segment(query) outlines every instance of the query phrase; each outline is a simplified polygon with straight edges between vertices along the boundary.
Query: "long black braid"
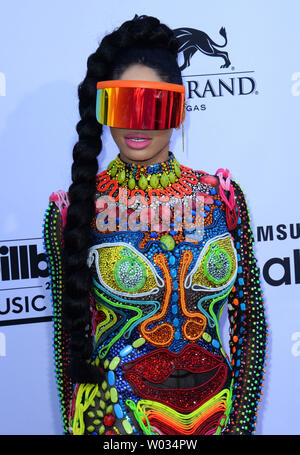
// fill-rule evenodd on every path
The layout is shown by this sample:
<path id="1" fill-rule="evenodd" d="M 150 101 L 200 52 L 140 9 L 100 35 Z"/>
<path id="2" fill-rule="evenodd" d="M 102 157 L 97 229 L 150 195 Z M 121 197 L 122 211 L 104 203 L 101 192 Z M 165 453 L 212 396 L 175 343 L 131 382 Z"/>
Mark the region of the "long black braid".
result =
<path id="1" fill-rule="evenodd" d="M 98 81 L 114 79 L 118 79 L 124 70 L 132 64 L 140 63 L 155 69 L 162 79 L 168 82 L 182 84 L 181 74 L 177 62 L 178 43 L 172 30 L 153 17 L 136 15 L 133 19 L 124 23 L 110 34 L 103 38 L 97 50 L 88 58 L 86 75 L 78 88 L 80 120 L 76 127 L 79 138 L 73 149 L 72 180 L 68 193 L 70 202 L 67 214 L 67 221 L 64 230 L 64 278 L 65 284 L 63 304 L 64 326 L 69 335 L 71 362 L 68 372 L 74 382 L 85 382 L 96 383 L 102 380 L 100 370 L 87 363 L 92 351 L 92 340 L 90 322 L 90 299 L 91 279 L 90 270 L 87 265 L 87 259 L 90 236 L 90 225 L 95 212 L 94 198 L 98 168 L 98 156 L 102 149 L 102 126 L 96 121 L 96 85 Z"/>

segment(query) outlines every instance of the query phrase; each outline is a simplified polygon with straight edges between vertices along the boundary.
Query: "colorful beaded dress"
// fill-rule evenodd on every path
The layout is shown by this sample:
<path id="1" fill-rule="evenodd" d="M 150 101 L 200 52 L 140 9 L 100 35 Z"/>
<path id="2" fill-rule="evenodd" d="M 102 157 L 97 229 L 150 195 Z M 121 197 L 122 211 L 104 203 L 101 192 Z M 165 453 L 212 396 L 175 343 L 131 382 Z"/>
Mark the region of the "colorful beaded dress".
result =
<path id="1" fill-rule="evenodd" d="M 253 250 L 253 239 L 248 208 L 241 187 L 230 178 L 229 170 L 219 169 L 214 176 L 179 165 L 171 152 L 168 161 L 146 167 L 125 163 L 118 157 L 102 172 L 98 174 L 95 195 L 95 215 L 91 227 L 91 239 L 88 262 L 93 278 L 91 293 L 91 329 L 94 341 L 94 351 L 90 361 L 101 370 L 105 378 L 101 384 L 73 384 L 65 372 L 68 356 L 68 339 L 61 324 L 61 306 L 63 278 L 61 266 L 62 234 L 68 202 L 67 194 L 61 191 L 52 194 L 44 223 L 44 237 L 51 279 L 54 314 L 54 345 L 57 381 L 65 434 L 207 435 L 216 434 L 253 434 L 263 380 L 267 334 L 259 272 Z M 226 303 L 230 327 L 230 357 L 224 351 L 220 334 L 219 321 Z"/>

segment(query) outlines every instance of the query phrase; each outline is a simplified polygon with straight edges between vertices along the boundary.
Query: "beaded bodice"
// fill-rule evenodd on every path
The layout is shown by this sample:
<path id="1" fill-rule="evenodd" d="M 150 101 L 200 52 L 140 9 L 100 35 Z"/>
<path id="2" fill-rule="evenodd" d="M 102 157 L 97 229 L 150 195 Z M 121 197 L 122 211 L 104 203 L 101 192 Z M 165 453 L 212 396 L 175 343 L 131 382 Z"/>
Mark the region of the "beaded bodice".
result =
<path id="1" fill-rule="evenodd" d="M 96 214 L 93 224 L 89 261 L 93 276 L 95 352 L 94 357 L 102 360 L 106 368 L 108 384 L 119 393 L 119 399 L 135 419 L 135 431 L 140 434 L 142 421 L 139 413 L 149 415 L 147 433 L 169 434 L 190 423 L 191 414 L 195 415 L 193 422 L 194 432 L 200 431 L 204 423 L 212 431 L 217 432 L 219 421 L 229 403 L 230 365 L 223 349 L 218 329 L 219 316 L 236 277 L 237 269 L 236 251 L 226 224 L 224 204 L 218 193 L 218 178 L 180 166 L 172 155 L 167 162 L 143 168 L 123 163 L 118 157 L 97 179 Z M 216 411 L 209 417 L 213 407 Z"/>
<path id="2" fill-rule="evenodd" d="M 66 431 L 75 434 L 219 434 L 224 432 L 243 433 L 253 432 L 257 402 L 261 387 L 265 345 L 265 326 L 259 278 L 254 286 L 252 276 L 259 275 L 252 252 L 252 241 L 246 203 L 237 185 L 220 184 L 220 177 L 181 166 L 171 153 L 167 162 L 145 167 L 125 163 L 118 157 L 112 161 L 106 170 L 96 175 L 95 214 L 92 222 L 88 263 L 92 277 L 91 302 L 91 324 L 94 340 L 94 349 L 90 362 L 100 369 L 104 379 L 101 384 L 72 384 L 66 378 L 63 365 L 67 356 L 67 344 L 61 324 L 60 307 L 61 295 L 53 272 L 56 333 L 57 372 Z M 230 341 L 231 359 L 226 355 L 220 334 L 219 323 L 221 313 L 227 301 L 230 321 Z M 52 270 L 61 262 L 54 239 L 46 233 L 46 247 L 51 256 L 56 247 Z M 62 203 L 55 194 L 52 199 L 59 208 L 64 220 L 67 203 Z M 52 206 L 46 217 L 46 223 L 53 224 L 51 217 L 58 217 Z M 229 201 L 222 188 L 227 188 L 230 195 Z M 251 327 L 255 327 L 255 338 Z"/>

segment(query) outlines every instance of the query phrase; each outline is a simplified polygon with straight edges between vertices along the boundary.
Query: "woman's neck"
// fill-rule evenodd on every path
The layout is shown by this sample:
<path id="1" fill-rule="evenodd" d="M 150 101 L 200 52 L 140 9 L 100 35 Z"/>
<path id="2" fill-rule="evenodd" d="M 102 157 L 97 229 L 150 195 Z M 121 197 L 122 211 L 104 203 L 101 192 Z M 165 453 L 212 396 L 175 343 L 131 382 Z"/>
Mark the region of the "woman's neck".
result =
<path id="1" fill-rule="evenodd" d="M 133 160 L 129 158 L 120 150 L 120 152 L 119 156 L 122 161 L 129 164 L 144 166 L 147 166 L 164 162 L 168 160 L 170 152 L 169 151 L 169 146 L 164 148 L 164 149 L 159 151 L 154 155 L 149 158 L 143 160 L 139 160 L 135 159 Z"/>

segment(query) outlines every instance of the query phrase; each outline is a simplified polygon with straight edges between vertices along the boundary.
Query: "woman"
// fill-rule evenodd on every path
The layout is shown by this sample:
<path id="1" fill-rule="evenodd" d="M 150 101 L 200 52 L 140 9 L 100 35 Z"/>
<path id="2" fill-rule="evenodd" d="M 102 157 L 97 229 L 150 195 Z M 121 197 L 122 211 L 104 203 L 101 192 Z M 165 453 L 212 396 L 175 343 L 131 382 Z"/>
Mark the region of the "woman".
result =
<path id="1" fill-rule="evenodd" d="M 173 128 L 179 128 L 184 118 L 184 88 L 177 61 L 178 43 L 172 31 L 154 17 L 136 16 L 103 39 L 95 53 L 89 57 L 86 77 L 79 87 L 79 108 L 81 119 L 77 126 L 79 138 L 73 150 L 72 183 L 67 193 L 60 191 L 51 195 L 44 226 L 45 247 L 48 254 L 54 309 L 54 345 L 58 386 L 65 433 L 78 434 L 254 434 L 257 406 L 261 392 L 265 354 L 266 328 L 259 274 L 253 250 L 253 238 L 248 210 L 242 190 L 230 177 L 228 170 L 219 169 L 215 176 L 181 166 L 168 148 Z M 103 124 L 108 125 L 119 151 L 105 171 L 98 173 L 97 157 L 102 148 L 101 136 Z M 218 325 L 222 309 L 227 301 L 230 323 L 230 360 L 223 349 Z"/>

